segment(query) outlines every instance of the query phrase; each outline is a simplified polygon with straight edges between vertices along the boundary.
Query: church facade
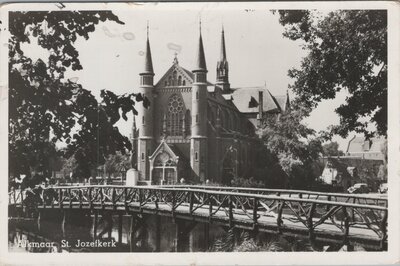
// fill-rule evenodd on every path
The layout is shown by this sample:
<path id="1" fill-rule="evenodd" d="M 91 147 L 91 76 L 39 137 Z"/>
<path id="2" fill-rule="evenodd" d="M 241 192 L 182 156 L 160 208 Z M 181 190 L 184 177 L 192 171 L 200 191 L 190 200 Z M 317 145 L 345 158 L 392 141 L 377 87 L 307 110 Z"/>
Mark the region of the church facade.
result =
<path id="1" fill-rule="evenodd" d="M 176 57 L 171 66 L 157 83 L 154 83 L 154 72 L 149 37 L 147 37 L 144 68 L 140 74 L 140 85 L 139 92 L 146 96 L 150 102 L 150 107 L 145 108 L 140 104 L 136 106 L 138 114 L 134 120 L 132 131 L 132 143 L 135 150 L 135 159 L 139 175 L 139 182 L 143 184 L 172 184 L 177 183 L 183 178 L 187 182 L 204 182 L 208 181 L 223 184 L 230 184 L 231 179 L 235 176 L 245 177 L 251 175 L 255 159 L 255 149 L 258 145 L 262 145 L 257 133 L 257 128 L 261 118 L 266 115 L 278 115 L 289 108 L 289 100 L 288 95 L 275 97 L 264 87 L 240 88 L 231 88 L 229 81 L 229 68 L 226 53 L 224 30 L 221 32 L 221 53 L 220 58 L 216 63 L 217 81 L 213 84 L 207 80 L 207 68 L 201 32 L 199 38 L 195 64 L 190 71 L 180 65 Z"/>

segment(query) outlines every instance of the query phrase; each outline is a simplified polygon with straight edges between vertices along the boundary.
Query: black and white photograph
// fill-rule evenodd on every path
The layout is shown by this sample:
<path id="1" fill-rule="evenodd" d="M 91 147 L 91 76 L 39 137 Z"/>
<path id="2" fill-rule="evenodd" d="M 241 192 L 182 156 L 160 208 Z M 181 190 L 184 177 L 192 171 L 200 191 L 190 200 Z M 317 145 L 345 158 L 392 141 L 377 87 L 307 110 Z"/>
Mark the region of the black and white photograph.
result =
<path id="1" fill-rule="evenodd" d="M 253 260 L 284 253 L 332 257 L 312 263 L 332 263 L 338 257 L 338 263 L 398 262 L 399 212 L 399 78 L 399 3 L 381 1 L 349 5 L 332 2 L 297 3 L 255 2 L 193 3 L 189 2 L 103 3 L 20 3 L 1 6 L 1 127 L 3 181 L 1 229 L 4 234 L 0 259 L 33 253 L 79 253 L 81 257 L 117 253 L 121 256 L 157 255 L 159 265 L 166 263 L 161 256 L 170 253 L 210 257 L 216 254 L 253 256 Z M 363 254 L 377 254 L 373 260 L 355 261 L 349 259 L 362 258 Z M 280 263 L 291 264 L 302 263 L 280 256 Z M 220 259 L 214 265 L 228 263 Z"/>

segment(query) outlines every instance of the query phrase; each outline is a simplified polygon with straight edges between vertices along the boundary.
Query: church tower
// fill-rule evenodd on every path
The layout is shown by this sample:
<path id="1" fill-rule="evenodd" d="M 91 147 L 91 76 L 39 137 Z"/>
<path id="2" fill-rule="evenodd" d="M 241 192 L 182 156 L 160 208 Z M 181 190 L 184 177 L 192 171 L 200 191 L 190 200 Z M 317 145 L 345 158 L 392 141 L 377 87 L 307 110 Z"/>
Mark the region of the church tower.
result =
<path id="1" fill-rule="evenodd" d="M 140 103 L 136 104 L 136 108 L 138 112 L 138 119 L 137 126 L 138 130 L 137 157 L 137 165 L 139 173 L 139 180 L 145 180 L 149 178 L 149 162 L 148 158 L 151 154 L 153 150 L 153 110 L 154 106 L 153 95 L 153 91 L 154 87 L 153 82 L 154 74 L 151 53 L 149 39 L 149 29 L 147 25 L 147 38 L 145 56 L 144 64 L 144 68 L 140 74 L 140 83 L 139 92 L 149 100 L 150 106 L 146 108 Z"/>
<path id="2" fill-rule="evenodd" d="M 192 71 L 194 75 L 194 82 L 192 88 L 192 116 L 191 157 L 191 167 L 196 177 L 199 177 L 202 182 L 206 181 L 207 173 L 207 121 L 207 70 L 201 31 L 201 21 L 200 23 L 200 32 L 197 56 L 195 61 L 196 63 L 195 67 Z"/>
<path id="3" fill-rule="evenodd" d="M 223 93 L 229 93 L 231 92 L 230 88 L 229 79 L 229 69 L 228 62 L 226 58 L 226 52 L 225 43 L 224 30 L 222 27 L 221 38 L 221 46 L 220 59 L 217 63 L 217 69 L 216 67 L 217 73 L 217 80 L 216 85 L 221 88 Z"/>

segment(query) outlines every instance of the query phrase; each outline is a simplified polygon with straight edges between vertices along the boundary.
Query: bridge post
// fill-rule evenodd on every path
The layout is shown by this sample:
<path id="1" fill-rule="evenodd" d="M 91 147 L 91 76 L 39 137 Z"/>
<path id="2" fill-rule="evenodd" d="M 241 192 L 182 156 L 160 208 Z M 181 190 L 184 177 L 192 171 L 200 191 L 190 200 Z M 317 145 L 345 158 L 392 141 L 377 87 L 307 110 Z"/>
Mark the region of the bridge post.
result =
<path id="1" fill-rule="evenodd" d="M 161 250 L 161 217 L 158 215 L 156 215 L 155 218 L 156 227 L 155 246 L 155 252 L 160 252 Z"/>
<path id="2" fill-rule="evenodd" d="M 129 235 L 130 250 L 131 252 L 136 251 L 138 247 L 143 249 L 144 243 L 144 239 L 146 232 L 144 226 L 146 217 L 142 216 L 141 218 L 139 215 L 131 214 L 130 224 Z M 137 239 L 135 239 L 136 237 L 137 235 Z"/>
<path id="3" fill-rule="evenodd" d="M 123 218 L 122 213 L 119 213 L 118 216 L 118 243 L 121 244 L 122 244 L 122 232 Z"/>
<path id="4" fill-rule="evenodd" d="M 66 227 L 66 219 L 67 219 L 66 215 L 67 215 L 65 210 L 63 210 L 62 213 L 62 217 L 61 228 L 63 237 L 65 237 L 66 233 L 65 235 L 66 230 L 65 225 Z"/>
<path id="5" fill-rule="evenodd" d="M 313 218 L 315 211 L 316 207 L 316 203 L 312 203 L 312 204 L 309 211 L 307 219 L 307 225 L 309 232 L 309 239 L 310 243 L 313 248 L 315 247 L 315 236 L 313 224 Z"/>
<path id="6" fill-rule="evenodd" d="M 110 240 L 112 236 L 113 220 L 113 215 L 111 211 L 109 215 L 110 215 L 109 223 L 108 232 L 108 237 Z"/>
<path id="7" fill-rule="evenodd" d="M 133 247 L 134 243 L 135 224 L 135 220 L 133 219 L 135 219 L 133 215 L 130 215 L 130 225 L 128 237 L 128 241 L 130 249 L 130 252 L 132 252 L 134 251 Z"/>
<path id="8" fill-rule="evenodd" d="M 210 227 L 209 223 L 205 222 L 204 225 L 204 251 L 208 251 L 210 243 L 208 242 L 210 241 L 209 236 L 209 227 Z"/>
<path id="9" fill-rule="evenodd" d="M 98 227 L 98 212 L 97 210 L 93 210 L 94 214 L 93 221 L 93 235 L 95 241 L 98 237 L 97 233 Z"/>

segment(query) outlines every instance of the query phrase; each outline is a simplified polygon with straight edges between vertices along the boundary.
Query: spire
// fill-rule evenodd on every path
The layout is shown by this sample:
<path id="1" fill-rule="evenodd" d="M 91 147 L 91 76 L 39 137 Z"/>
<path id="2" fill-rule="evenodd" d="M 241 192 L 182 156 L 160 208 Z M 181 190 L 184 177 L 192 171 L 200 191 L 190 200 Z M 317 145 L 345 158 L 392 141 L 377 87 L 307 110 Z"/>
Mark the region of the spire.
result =
<path id="1" fill-rule="evenodd" d="M 154 72 L 153 68 L 151 52 L 149 38 L 149 25 L 147 21 L 147 38 L 145 55 L 145 59 L 144 72 L 143 70 L 142 74 L 154 74 Z"/>
<path id="2" fill-rule="evenodd" d="M 192 71 L 207 71 L 206 62 L 205 57 L 203 44 L 201 32 L 201 20 L 199 23 L 199 27 L 200 33 L 199 40 L 198 51 L 197 56 L 195 61 L 196 61 L 195 69 Z"/>
<path id="3" fill-rule="evenodd" d="M 228 62 L 226 58 L 226 50 L 225 43 L 224 28 L 222 24 L 221 39 L 221 46 L 220 59 L 217 63 L 217 69 L 216 67 L 217 73 L 217 80 L 216 84 L 221 88 L 223 93 L 229 93 L 231 92 L 230 88 L 229 79 L 229 69 Z"/>
<path id="4" fill-rule="evenodd" d="M 220 61 L 226 61 L 226 50 L 225 45 L 224 28 L 222 24 L 221 40 L 221 46 Z"/>

